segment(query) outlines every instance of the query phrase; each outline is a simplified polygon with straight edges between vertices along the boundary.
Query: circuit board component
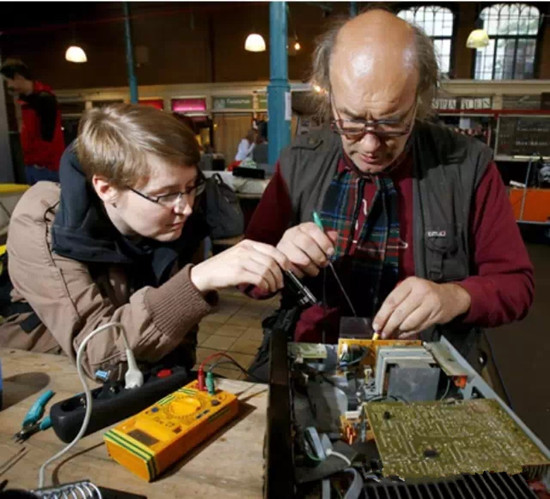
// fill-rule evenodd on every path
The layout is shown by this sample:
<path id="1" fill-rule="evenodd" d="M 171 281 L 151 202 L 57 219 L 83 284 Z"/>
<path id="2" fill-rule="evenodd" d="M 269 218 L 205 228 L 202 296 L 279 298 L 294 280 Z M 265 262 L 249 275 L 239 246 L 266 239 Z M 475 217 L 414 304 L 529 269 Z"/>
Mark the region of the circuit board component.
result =
<path id="1" fill-rule="evenodd" d="M 360 365 L 375 366 L 379 347 L 421 347 L 423 343 L 419 340 L 392 340 L 394 339 L 384 340 L 380 339 L 375 341 L 371 339 L 339 338 L 338 343 L 338 347 L 337 351 L 338 357 L 340 359 L 346 344 L 349 348 L 355 346 L 368 348 L 367 355 L 360 361 Z"/>
<path id="2" fill-rule="evenodd" d="M 399 402 L 379 402 L 365 404 L 368 420 L 373 432 L 383 465 L 383 476 L 398 476 L 408 481 L 418 481 L 422 479 L 455 476 L 463 473 L 506 472 L 512 475 L 526 470 L 540 472 L 550 463 L 536 446 L 496 401 L 487 398 L 461 401 L 435 401 L 404 404 Z"/>

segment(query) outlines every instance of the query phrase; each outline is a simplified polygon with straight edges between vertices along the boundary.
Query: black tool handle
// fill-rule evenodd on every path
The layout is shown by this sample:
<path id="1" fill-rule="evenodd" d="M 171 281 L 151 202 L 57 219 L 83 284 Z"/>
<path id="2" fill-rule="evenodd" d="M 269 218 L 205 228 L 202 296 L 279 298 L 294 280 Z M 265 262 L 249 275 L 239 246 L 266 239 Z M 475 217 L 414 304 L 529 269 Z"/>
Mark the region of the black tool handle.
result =
<path id="1" fill-rule="evenodd" d="M 287 287 L 294 293 L 300 306 L 311 306 L 316 304 L 317 300 L 313 294 L 297 277 L 291 270 L 285 270 L 284 273 L 284 282 Z"/>
<path id="2" fill-rule="evenodd" d="M 103 387 L 92 390 L 92 414 L 85 435 L 87 435 L 137 413 L 167 395 L 175 391 L 191 381 L 192 377 L 187 369 L 180 367 L 174 367 L 170 369 L 154 370 L 144 375 L 145 381 L 142 387 L 125 390 L 123 380 L 112 383 L 106 383 Z M 64 442 L 72 441 L 80 429 L 85 413 L 85 397 L 83 393 L 57 403 L 51 407 L 50 414 L 52 425 L 57 436 Z"/>

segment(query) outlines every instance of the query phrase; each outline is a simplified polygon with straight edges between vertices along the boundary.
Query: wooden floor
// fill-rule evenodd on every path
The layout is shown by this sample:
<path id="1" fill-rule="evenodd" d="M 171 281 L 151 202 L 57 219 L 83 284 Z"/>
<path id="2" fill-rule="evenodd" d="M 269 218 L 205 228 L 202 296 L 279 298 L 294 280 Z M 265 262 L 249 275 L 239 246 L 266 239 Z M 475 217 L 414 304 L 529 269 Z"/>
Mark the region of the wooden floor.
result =
<path id="1" fill-rule="evenodd" d="M 513 409 L 526 424 L 550 447 L 550 244 L 539 242 L 526 245 L 535 266 L 536 290 L 535 302 L 527 318 L 522 321 L 490 330 L 489 335 L 493 348 L 493 353 Z M 220 304 L 216 311 L 201 321 L 199 336 L 198 361 L 203 360 L 206 356 L 218 351 L 225 351 L 246 368 L 250 364 L 261 342 L 262 336 L 261 320 L 278 307 L 278 296 L 266 301 L 258 301 L 250 299 L 236 291 L 231 290 L 220 293 Z M 231 365 L 225 364 L 215 369 L 217 373 L 232 379 L 244 379 L 242 373 Z"/>
<path id="2" fill-rule="evenodd" d="M 221 351 L 226 352 L 244 367 L 248 368 L 261 343 L 263 334 L 261 324 L 262 320 L 278 307 L 279 295 L 267 300 L 252 300 L 236 290 L 225 290 L 220 293 L 220 302 L 214 313 L 207 316 L 201 321 L 198 337 L 197 362 L 199 363 L 209 355 Z M 242 379 L 246 377 L 238 368 L 231 364 L 223 364 L 214 369 L 214 373 L 233 379 Z"/>

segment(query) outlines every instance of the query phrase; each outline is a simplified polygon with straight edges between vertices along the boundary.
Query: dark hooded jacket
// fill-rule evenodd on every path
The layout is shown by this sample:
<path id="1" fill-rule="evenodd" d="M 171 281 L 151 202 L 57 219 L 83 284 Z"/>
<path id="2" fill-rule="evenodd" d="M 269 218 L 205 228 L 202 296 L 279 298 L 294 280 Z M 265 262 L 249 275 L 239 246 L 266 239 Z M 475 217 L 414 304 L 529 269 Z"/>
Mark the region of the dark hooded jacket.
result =
<path id="1" fill-rule="evenodd" d="M 210 310 L 211 306 L 190 280 L 191 260 L 207 230 L 198 211 L 187 220 L 180 238 L 172 243 L 162 243 L 145 238 L 136 244 L 119 233 L 106 214 L 102 204 L 84 175 L 73 150 L 70 146 L 61 158 L 60 183 L 39 182 L 24 194 L 13 213 L 10 223 L 8 242 L 9 272 L 14 288 L 12 295 L 13 301 L 26 301 L 32 308 L 32 312 L 10 316 L 0 327 L 0 345 L 42 352 L 63 351 L 74 360 L 79 343 L 95 328 L 112 321 L 121 322 L 138 361 L 150 363 L 157 362 L 175 351 L 181 353 L 181 364 L 193 365 L 197 324 Z M 124 347 L 118 333 L 109 329 L 88 343 L 85 365 L 89 377 L 99 368 L 111 371 L 113 377 L 119 376 L 125 363 Z"/>

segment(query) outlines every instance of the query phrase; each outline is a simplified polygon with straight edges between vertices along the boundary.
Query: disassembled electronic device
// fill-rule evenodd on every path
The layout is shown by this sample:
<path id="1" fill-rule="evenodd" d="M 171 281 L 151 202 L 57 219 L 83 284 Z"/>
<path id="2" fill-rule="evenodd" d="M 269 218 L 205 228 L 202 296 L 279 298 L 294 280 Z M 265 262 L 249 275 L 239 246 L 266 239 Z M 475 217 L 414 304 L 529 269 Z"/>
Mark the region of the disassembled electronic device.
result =
<path id="1" fill-rule="evenodd" d="M 550 452 L 483 380 L 445 338 L 433 343 L 365 338 L 363 325 L 353 323 L 353 331 L 359 331 L 358 337 L 340 337 L 338 345 L 288 343 L 287 335 L 273 333 L 271 349 L 270 396 L 268 417 L 266 494 L 267 498 L 393 497 L 397 498 L 424 497 L 536 497 L 526 481 L 541 481 L 550 477 Z"/>
<path id="2" fill-rule="evenodd" d="M 104 438 L 110 457 L 143 479 L 151 481 L 190 450 L 209 437 L 238 414 L 238 401 L 236 395 L 214 388 L 204 391 L 199 389 L 198 381 L 195 381 L 165 397 L 141 412 L 121 423 L 105 433 Z"/>

